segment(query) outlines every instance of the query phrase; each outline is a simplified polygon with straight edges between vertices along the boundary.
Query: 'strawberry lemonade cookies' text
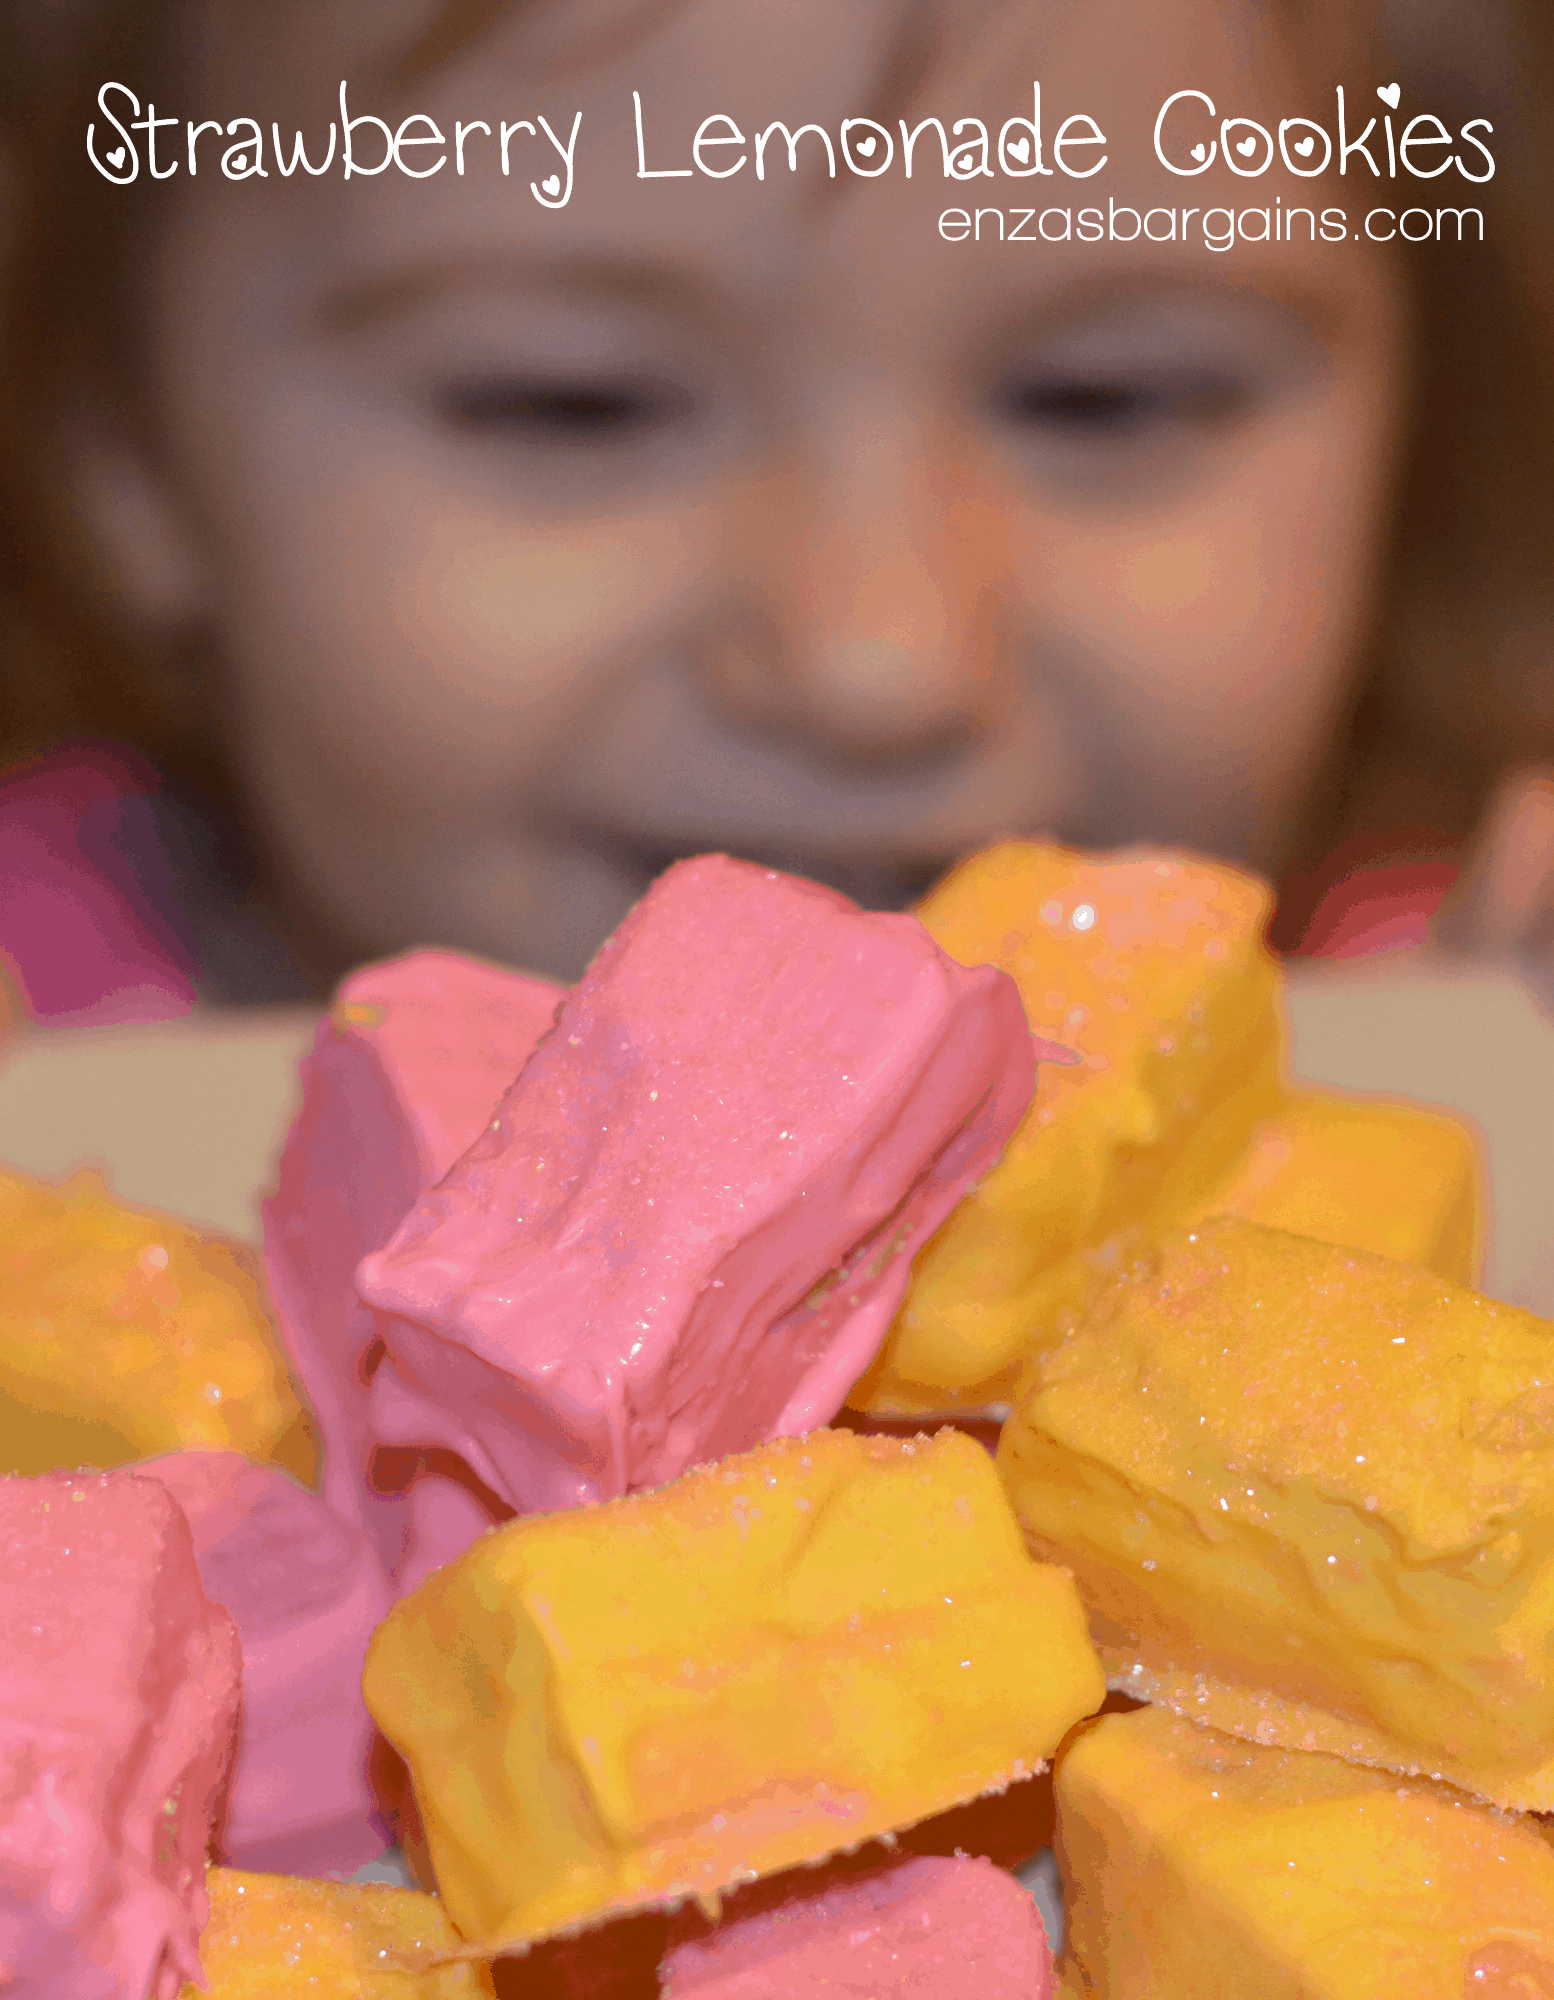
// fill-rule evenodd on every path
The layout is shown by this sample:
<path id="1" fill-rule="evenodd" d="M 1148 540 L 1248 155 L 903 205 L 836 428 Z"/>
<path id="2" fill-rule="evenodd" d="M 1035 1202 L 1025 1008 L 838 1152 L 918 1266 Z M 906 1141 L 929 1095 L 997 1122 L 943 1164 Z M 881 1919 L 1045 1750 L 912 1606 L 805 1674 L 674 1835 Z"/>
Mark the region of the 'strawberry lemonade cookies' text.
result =
<path id="1" fill-rule="evenodd" d="M 1384 110 L 1373 114 L 1336 85 L 1325 117 L 1283 116 L 1274 127 L 1225 107 L 1199 88 L 1176 89 L 1163 99 L 1149 131 L 1107 132 L 1091 111 L 1044 104 L 1040 79 L 1032 80 L 1030 116 L 930 115 L 916 120 L 843 117 L 835 128 L 786 115 L 747 130 L 727 112 L 711 110 L 693 127 L 660 125 L 638 89 L 621 108 L 634 133 L 637 180 L 664 182 L 810 174 L 871 180 L 894 176 L 943 183 L 1094 182 L 1109 169 L 1152 160 L 1184 180 L 1221 168 L 1253 182 L 1273 173 L 1301 183 L 1334 174 L 1363 183 L 1488 183 L 1496 172 L 1490 120 L 1471 117 L 1453 132 L 1434 111 L 1404 109 L 1400 84 L 1375 87 Z M 567 208 L 586 144 L 581 109 L 481 106 L 478 115 L 441 122 L 420 111 L 390 121 L 351 104 L 349 79 L 340 81 L 337 119 L 309 133 L 245 114 L 224 119 L 163 113 L 122 80 L 104 81 L 95 97 L 105 134 L 93 118 L 86 125 L 86 152 L 97 172 L 116 185 L 218 172 L 232 181 L 340 173 L 347 180 L 393 172 L 422 181 L 439 174 L 515 178 L 543 208 Z M 1480 240 L 1482 212 L 1456 207 L 1314 208 L 1278 194 L 1273 203 L 1246 210 L 1201 205 L 1142 209 L 1109 195 L 1104 206 L 954 207 L 938 214 L 938 234 L 951 243 L 992 234 L 1008 242 L 1178 241 L 1223 251 L 1238 241 Z"/>

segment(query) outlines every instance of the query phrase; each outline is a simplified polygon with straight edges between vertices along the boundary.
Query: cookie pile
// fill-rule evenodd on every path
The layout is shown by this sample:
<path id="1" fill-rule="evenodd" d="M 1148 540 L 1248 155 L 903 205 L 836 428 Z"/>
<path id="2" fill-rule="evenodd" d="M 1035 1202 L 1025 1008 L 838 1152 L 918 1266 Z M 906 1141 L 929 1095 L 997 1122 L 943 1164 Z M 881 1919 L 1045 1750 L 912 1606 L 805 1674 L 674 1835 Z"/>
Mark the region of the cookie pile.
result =
<path id="1" fill-rule="evenodd" d="M 71 1509 L 82 1531 L 7 1562 L 0 1678 L 17 1685 L 0 1840 L 0 1952 L 21 1992 L 172 1996 L 200 1950 L 214 1995 L 474 1993 L 651 1919 L 670 2000 L 744 2000 L 790 1992 L 1045 1994 L 1053 1971 L 1030 1897 L 983 1860 L 899 1852 L 907 1828 L 1034 1781 L 1053 1756 L 1072 1917 L 1068 1990 L 1128 1996 L 1248 1990 L 1349 1995 L 1369 1946 L 1330 1950 L 1336 1904 L 1396 1943 L 1413 1992 L 1522 1991 L 1543 1933 L 1501 1921 L 1548 1853 L 1526 1810 L 1546 1810 L 1546 1596 L 1544 1326 L 1469 1294 L 1481 1225 L 1472 1138 L 1440 1115 L 1291 1087 L 1261 886 L 1230 870 L 1152 850 L 1101 858 L 1015 842 L 967 862 L 911 918 L 868 915 L 816 886 L 711 856 L 662 877 L 572 991 L 438 952 L 354 974 L 320 1030 L 266 1220 L 267 1299 L 236 1252 L 80 1183 L 0 1182 L 0 1493 L 19 1521 Z M 68 1567 L 83 1550 L 93 1578 L 122 1567 L 129 1593 L 91 1667 L 126 1688 L 154 1654 L 162 1690 L 133 1718 L 70 1672 L 85 1617 Z M 382 1850 L 388 1813 L 441 1897 L 317 1882 Z M 1467 1931 L 1413 1896 L 1408 1855 L 1477 1890 Z M 162 1808 L 115 1821 L 119 1799 L 151 1745 Z M 60 1610 L 21 1618 L 18 1578 L 49 1571 Z M 43 1801 L 70 1793 L 73 1832 L 37 1847 Z M 1152 1706 L 1091 1723 L 1106 1681 Z M 161 1625 L 134 1576 L 179 1578 Z M 986 1436 L 1012 1409 L 995 1464 L 963 1428 Z"/>

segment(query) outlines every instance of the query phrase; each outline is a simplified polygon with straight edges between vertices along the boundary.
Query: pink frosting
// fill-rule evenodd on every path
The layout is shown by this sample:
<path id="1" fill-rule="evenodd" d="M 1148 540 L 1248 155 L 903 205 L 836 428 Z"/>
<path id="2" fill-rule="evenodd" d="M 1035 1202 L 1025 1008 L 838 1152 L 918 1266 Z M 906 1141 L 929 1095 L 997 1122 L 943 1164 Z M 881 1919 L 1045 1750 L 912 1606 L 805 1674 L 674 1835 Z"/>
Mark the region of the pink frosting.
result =
<path id="1" fill-rule="evenodd" d="M 254 1464 L 233 1452 L 186 1452 L 141 1463 L 135 1470 L 167 1486 L 190 1521 L 197 1564 L 208 1595 L 232 1614 L 242 1641 L 243 1675 L 241 1718 L 222 1846 L 231 1865 L 276 1873 L 310 1875 L 353 1870 L 382 1852 L 389 1838 L 376 1814 L 366 1769 L 374 1730 L 359 1689 L 370 1634 L 389 1609 L 390 1593 L 375 1552 L 362 1533 L 278 1467 Z"/>
<path id="2" fill-rule="evenodd" d="M 202 1588 L 187 1521 L 163 1485 L 119 1472 L 0 1479 L 0 1988 L 10 2000 L 172 2000 L 185 1979 L 198 1977 L 197 1940 L 208 1913 L 204 1865 L 237 1717 L 241 1659 L 234 1621 Z"/>
<path id="3" fill-rule="evenodd" d="M 732 1921 L 672 1948 L 662 1966 L 662 2000 L 834 2000 L 881 2000 L 920 1995 L 923 2000 L 1050 2000 L 1055 1991 L 1050 1950 L 1034 1900 L 1014 1879 L 983 1859 L 920 1858 L 811 1894 L 796 1894 L 775 1908 Z"/>
<path id="4" fill-rule="evenodd" d="M 384 1244 L 419 1195 L 439 1179 L 488 1124 L 493 1108 L 553 1019 L 563 988 L 449 952 L 421 951 L 358 971 L 343 984 L 302 1071 L 303 1103 L 280 1161 L 277 1191 L 265 1207 L 265 1255 L 271 1293 L 285 1341 L 318 1419 L 324 1447 L 323 1495 L 338 1512 L 365 1525 L 391 1573 L 415 1575 L 427 1566 L 415 1560 L 417 1504 L 430 1517 L 436 1546 L 447 1538 L 442 1518 L 450 1511 L 477 1530 L 489 1517 L 456 1488 L 388 1500 L 374 1493 L 367 1477 L 374 1441 L 367 1418 L 367 1363 L 375 1328 L 355 1294 L 354 1272 L 362 1255 Z"/>
<path id="5" fill-rule="evenodd" d="M 862 913 L 834 892 L 715 855 L 671 868 L 606 944 L 477 1143 L 358 1272 L 362 1295 L 377 1311 L 387 1354 L 370 1391 L 378 1437 L 455 1452 L 516 1511 L 581 1504 L 669 1480 L 695 1462 L 828 1422 L 877 1349 L 908 1283 L 913 1253 L 1000 1154 L 1032 1095 L 1035 1052 L 1014 982 L 991 966 L 968 970 L 948 958 L 913 917 Z"/>

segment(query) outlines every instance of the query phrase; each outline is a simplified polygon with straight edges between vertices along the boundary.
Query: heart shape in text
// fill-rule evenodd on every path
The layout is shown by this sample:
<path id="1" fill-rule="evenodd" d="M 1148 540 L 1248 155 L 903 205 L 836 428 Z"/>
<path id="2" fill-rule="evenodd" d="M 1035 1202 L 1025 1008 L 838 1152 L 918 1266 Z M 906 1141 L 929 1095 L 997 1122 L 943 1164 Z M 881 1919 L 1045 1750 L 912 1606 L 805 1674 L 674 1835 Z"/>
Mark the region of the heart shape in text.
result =
<path id="1" fill-rule="evenodd" d="M 858 154 L 865 158 L 871 158 L 877 147 L 877 138 L 871 135 L 856 142 L 855 149 Z"/>
<path id="2" fill-rule="evenodd" d="M 107 155 L 108 162 L 113 168 L 117 169 L 121 167 L 125 158 L 125 147 L 121 145 Z"/>
<path id="3" fill-rule="evenodd" d="M 1015 141 L 1009 142 L 1006 148 L 1007 153 L 1023 166 L 1027 163 L 1030 153 L 1030 140 L 1023 137 Z"/>
<path id="4" fill-rule="evenodd" d="M 1200 162 L 1204 161 L 1206 154 L 1206 149 L 1203 143 L 1201 141 L 1192 148 L 1192 157 L 1196 160 Z"/>
<path id="5" fill-rule="evenodd" d="M 1244 141 L 1237 142 L 1236 149 L 1243 157 L 1250 157 L 1256 147 L 1256 141 L 1255 136 L 1249 135 Z"/>
<path id="6" fill-rule="evenodd" d="M 542 182 L 542 189 L 546 195 L 554 197 L 560 193 L 561 183 L 559 175 L 552 175 Z"/>
<path id="7" fill-rule="evenodd" d="M 1390 108 L 1396 109 L 1400 100 L 1400 86 L 1395 82 L 1385 86 L 1378 87 L 1377 92 L 1378 97 Z"/>
<path id="8" fill-rule="evenodd" d="M 1313 136 L 1309 135 L 1302 140 L 1296 142 L 1294 149 L 1298 155 L 1304 158 L 1310 156 L 1314 149 L 1315 140 Z"/>

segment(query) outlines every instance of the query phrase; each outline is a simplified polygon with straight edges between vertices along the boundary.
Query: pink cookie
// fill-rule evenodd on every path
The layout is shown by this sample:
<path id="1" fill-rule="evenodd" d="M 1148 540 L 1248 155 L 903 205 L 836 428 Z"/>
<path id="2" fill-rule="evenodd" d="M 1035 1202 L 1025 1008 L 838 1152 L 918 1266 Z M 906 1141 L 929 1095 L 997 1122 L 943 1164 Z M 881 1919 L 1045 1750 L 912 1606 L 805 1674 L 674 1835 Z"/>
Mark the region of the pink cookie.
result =
<path id="1" fill-rule="evenodd" d="M 285 1341 L 319 1422 L 324 1448 L 323 1495 L 339 1513 L 364 1522 L 388 1570 L 401 1571 L 415 1537 L 414 1502 L 376 1497 L 368 1484 L 373 1441 L 367 1422 L 367 1366 L 375 1331 L 355 1292 L 354 1273 L 362 1255 L 385 1244 L 418 1196 L 442 1177 L 488 1123 L 496 1105 L 553 1019 L 564 988 L 453 953 L 424 950 L 356 972 L 344 982 L 302 1071 L 303 1103 L 281 1159 L 277 1191 L 265 1208 L 265 1254 L 271 1293 Z M 469 1522 L 467 1541 L 487 1518 L 454 1489 L 420 1499 Z"/>
<path id="2" fill-rule="evenodd" d="M 670 1949 L 661 1969 L 661 2000 L 834 2000 L 1040 2000 L 1051 2000 L 1054 1990 L 1051 1957 L 1044 1928 L 1032 1898 L 1014 1879 L 983 1859 L 919 1858 L 728 1923 Z"/>
<path id="3" fill-rule="evenodd" d="M 381 1565 L 362 1532 L 277 1467 L 257 1465 L 232 1452 L 186 1452 L 140 1463 L 135 1470 L 166 1485 L 188 1517 L 201 1578 L 209 1596 L 233 1615 L 243 1644 L 242 1711 L 223 1839 L 224 1857 L 232 1866 L 297 1876 L 350 1871 L 380 1854 L 390 1840 L 375 1812 L 366 1770 L 374 1731 L 359 1689 L 367 1643 L 391 1602 Z"/>
<path id="4" fill-rule="evenodd" d="M 127 1472 L 0 1479 L 0 1988 L 9 2000 L 169 2000 L 198 1972 L 197 1942 L 208 1912 L 204 1864 L 236 1722 L 242 1656 L 233 1621 L 202 1589 L 187 1522 L 165 1487 Z"/>
<path id="5" fill-rule="evenodd" d="M 862 913 L 833 891 L 713 855 L 668 870 L 603 948 L 479 1141 L 358 1274 L 363 1298 L 376 1309 L 389 1356 L 372 1382 L 373 1421 L 379 1437 L 449 1449 L 517 1511 L 582 1504 L 671 1480 L 692 1463 L 827 1423 L 874 1354 L 906 1289 L 913 1254 L 1001 1152 L 1032 1094 L 1035 1051 L 1014 982 L 991 966 L 970 970 L 948 959 L 913 917 Z"/>

